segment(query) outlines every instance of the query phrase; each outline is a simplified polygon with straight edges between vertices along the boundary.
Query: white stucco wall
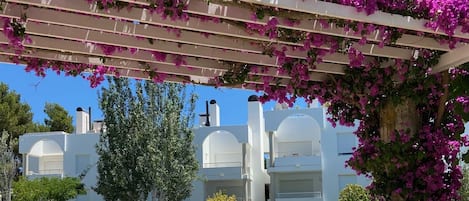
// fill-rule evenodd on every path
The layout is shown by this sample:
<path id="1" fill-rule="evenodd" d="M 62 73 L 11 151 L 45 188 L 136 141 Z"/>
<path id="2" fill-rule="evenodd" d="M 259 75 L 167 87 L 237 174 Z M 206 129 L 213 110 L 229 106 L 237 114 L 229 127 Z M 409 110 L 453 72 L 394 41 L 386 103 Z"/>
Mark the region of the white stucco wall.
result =
<path id="1" fill-rule="evenodd" d="M 229 167 L 235 165 L 240 166 L 242 161 L 242 144 L 237 141 L 236 137 L 232 134 L 226 131 L 215 131 L 208 136 L 205 140 L 203 144 L 204 149 L 203 152 L 203 166 L 211 166 L 213 167 L 218 166 L 222 167 L 223 166 Z"/>
<path id="2" fill-rule="evenodd" d="M 315 119 L 307 115 L 301 114 L 297 114 L 290 116 L 286 117 L 280 124 L 275 134 L 274 147 L 274 152 L 283 155 L 288 155 L 296 153 L 300 155 L 320 155 L 321 149 L 320 151 L 321 128 Z"/>
<path id="3" fill-rule="evenodd" d="M 101 196 L 100 196 L 90 188 L 95 186 L 97 181 L 97 174 L 96 163 L 98 160 L 98 156 L 96 152 L 95 146 L 99 140 L 99 134 L 93 133 L 86 134 L 72 134 L 67 136 L 67 140 L 68 144 L 67 146 L 68 150 L 64 154 L 64 171 L 65 175 L 74 177 L 84 173 L 87 175 L 82 180 L 88 192 L 86 196 L 81 196 L 78 200 L 87 200 L 92 201 L 97 200 L 101 200 Z M 89 156 L 88 164 L 76 164 L 77 156 Z M 85 170 L 77 170 L 77 168 L 85 168 Z"/>
<path id="4" fill-rule="evenodd" d="M 346 127 L 338 125 L 335 129 L 329 126 L 324 129 L 322 136 L 323 171 L 324 200 L 338 200 L 338 196 L 341 189 L 339 189 L 339 175 L 351 175 L 356 176 L 356 173 L 350 168 L 345 168 L 345 163 L 352 155 L 339 155 L 338 150 L 337 135 L 344 133 L 353 133 L 356 128 Z M 369 185 L 370 180 L 363 176 L 357 176 L 356 183 L 365 186 Z"/>
<path id="5" fill-rule="evenodd" d="M 99 139 L 99 134 L 92 133 L 84 134 L 67 134 L 63 132 L 50 132 L 46 133 L 23 134 L 20 138 L 20 153 L 26 156 L 27 154 L 27 162 L 25 161 L 22 163 L 29 163 L 28 171 L 35 171 L 44 170 L 43 174 L 48 175 L 55 174 L 54 170 L 61 169 L 63 176 L 76 177 L 85 171 L 77 171 L 76 167 L 87 167 L 83 169 L 89 169 L 82 181 L 84 183 L 88 193 L 84 196 L 80 196 L 77 200 L 84 201 L 98 201 L 103 199 L 90 188 L 96 185 L 96 164 L 98 157 L 95 150 L 95 146 Z M 82 155 L 88 156 L 89 160 L 85 161 L 89 164 L 76 164 L 76 156 L 84 156 Z"/>
<path id="6" fill-rule="evenodd" d="M 322 185 L 323 200 L 338 200 L 340 182 L 353 181 L 365 186 L 370 182 L 365 177 L 359 177 L 353 178 L 355 172 L 345 167 L 345 162 L 351 155 L 339 155 L 337 133 L 352 133 L 356 128 L 339 127 L 333 129 L 325 119 L 324 110 L 320 108 L 298 109 L 289 109 L 264 112 L 259 102 L 248 102 L 248 121 L 246 125 L 234 126 L 217 126 L 196 128 L 194 142 L 196 149 L 196 156 L 202 169 L 203 163 L 222 162 L 242 162 L 242 144 L 247 144 L 247 163 L 251 170 L 249 178 L 252 182 L 249 186 L 253 201 L 264 201 L 265 184 L 270 183 L 270 177 L 264 167 L 264 153 L 269 151 L 268 131 L 274 131 L 274 152 L 289 151 L 312 153 L 308 156 L 299 156 L 281 158 L 282 164 L 274 168 L 284 176 L 292 175 L 292 177 L 305 174 L 304 178 L 308 178 L 308 175 L 321 175 L 321 180 L 310 180 L 313 184 L 313 191 L 318 190 L 318 184 Z M 72 134 L 68 135 L 63 133 L 24 134 L 20 139 L 20 153 L 29 153 L 34 144 L 41 140 L 45 142 L 49 140 L 55 142 L 58 146 L 49 146 L 45 149 L 39 150 L 32 150 L 36 153 L 41 153 L 45 150 L 51 152 L 63 151 L 63 169 L 65 176 L 77 176 L 85 170 L 89 170 L 84 179 L 85 186 L 89 189 L 96 184 L 96 163 L 98 157 L 95 151 L 95 146 L 99 139 L 99 134 Z M 220 172 L 205 170 L 199 171 L 199 179 L 193 182 L 194 188 L 190 201 L 202 201 L 212 192 L 204 183 L 216 184 L 217 188 L 228 182 L 223 180 L 229 177 L 234 179 L 243 177 L 239 168 L 228 167 Z M 86 196 L 82 196 L 77 200 L 101 200 L 99 195 L 91 191 Z M 33 169 L 39 169 L 40 163 L 38 157 L 36 164 L 29 168 Z M 31 158 L 29 163 L 33 164 L 35 159 Z M 240 180 L 236 180 L 234 187 L 238 185 Z M 282 176 L 273 181 L 280 181 Z M 295 188 L 290 186 L 285 190 Z M 226 152 L 227 158 L 222 157 Z M 310 142 L 310 146 L 305 145 Z"/>

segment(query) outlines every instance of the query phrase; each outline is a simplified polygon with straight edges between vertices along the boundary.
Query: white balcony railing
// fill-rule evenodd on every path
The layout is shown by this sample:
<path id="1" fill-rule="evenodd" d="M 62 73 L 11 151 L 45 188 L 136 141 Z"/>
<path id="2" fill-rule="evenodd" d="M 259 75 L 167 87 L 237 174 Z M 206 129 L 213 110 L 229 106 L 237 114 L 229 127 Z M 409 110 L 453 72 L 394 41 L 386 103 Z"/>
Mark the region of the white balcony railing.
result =
<path id="1" fill-rule="evenodd" d="M 307 156 L 322 156 L 318 153 L 306 153 L 290 152 L 275 152 L 275 157 L 290 157 Z"/>
<path id="2" fill-rule="evenodd" d="M 63 174 L 63 169 L 44 169 L 40 170 L 36 171 L 38 172 L 34 171 L 30 171 L 29 170 L 28 175 L 48 175 Z"/>
<path id="3" fill-rule="evenodd" d="M 322 192 L 286 192 L 282 193 L 277 193 L 276 196 L 278 198 L 322 198 Z"/>
<path id="4" fill-rule="evenodd" d="M 240 162 L 217 162 L 215 163 L 203 163 L 203 168 L 215 168 L 232 167 L 241 167 L 242 165 L 242 163 Z"/>

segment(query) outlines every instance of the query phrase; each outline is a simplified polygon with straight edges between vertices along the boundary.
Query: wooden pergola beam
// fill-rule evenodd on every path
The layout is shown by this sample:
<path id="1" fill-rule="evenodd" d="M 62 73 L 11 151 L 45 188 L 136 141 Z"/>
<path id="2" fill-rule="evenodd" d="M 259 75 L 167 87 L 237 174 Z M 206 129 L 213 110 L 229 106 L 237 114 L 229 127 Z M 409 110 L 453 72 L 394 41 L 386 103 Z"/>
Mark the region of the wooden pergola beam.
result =
<path id="1" fill-rule="evenodd" d="M 286 1 L 280 0 L 239 0 L 243 2 L 252 3 L 266 6 L 312 14 L 347 20 L 351 20 L 356 21 L 381 25 L 392 27 L 405 29 L 429 33 L 443 35 L 448 35 L 441 30 L 432 30 L 425 27 L 428 20 L 416 19 L 409 17 L 378 11 L 370 15 L 367 15 L 363 12 L 357 12 L 356 8 L 339 4 L 316 0 L 290 0 Z M 460 38 L 469 39 L 469 34 L 461 33 L 461 27 L 458 27 L 453 36 Z"/>
<path id="2" fill-rule="evenodd" d="M 301 47 L 304 44 L 273 40 L 272 40 L 265 36 L 261 36 L 257 34 L 250 34 L 241 29 L 234 32 L 229 30 L 235 30 L 240 28 L 225 23 L 201 22 L 200 20 L 191 18 L 185 27 L 175 27 L 187 30 L 197 31 L 202 33 L 217 34 L 256 41 L 261 41 L 270 43 Z M 410 59 L 412 55 L 412 50 L 403 48 L 389 47 L 378 48 L 377 45 L 369 44 L 363 45 L 355 45 L 355 47 L 366 55 L 403 59 Z M 76 18 L 71 14 L 60 12 L 56 12 L 49 10 L 47 12 L 38 10 L 33 8 L 28 8 L 28 16 L 31 20 L 46 21 L 50 23 L 65 24 L 68 26 L 76 24 L 70 21 L 72 20 L 76 22 L 80 18 Z M 120 29 L 125 34 L 133 33 L 134 27 L 138 35 L 138 31 L 145 33 L 148 28 L 147 24 L 141 24 L 125 22 L 118 22 L 114 20 L 108 20 L 109 22 L 103 22 L 107 19 L 104 19 L 102 23 L 103 27 L 108 27 L 107 30 L 111 29 L 114 31 L 118 30 L 116 25 L 126 23 L 123 25 L 119 25 L 119 27 L 123 26 L 128 28 L 126 29 Z M 154 24 L 155 20 L 154 19 L 142 20 L 138 18 L 124 18 L 128 17 L 129 13 L 114 11 L 116 15 L 128 20 L 136 22 Z M 164 23 L 155 24 L 159 26 L 169 26 L 174 27 L 173 25 L 179 23 L 166 20 L 160 20 Z M 89 11 L 83 10 L 71 9 L 68 11 L 78 12 L 82 12 L 86 14 L 90 14 Z M 21 15 L 21 12 L 17 11 L 10 11 L 5 14 L 12 14 Z M 184 39 L 179 40 L 172 38 L 169 40 L 178 40 L 178 42 L 189 42 Z M 63 21 L 68 18 L 67 23 L 55 22 L 55 21 L 59 20 Z M 199 28 L 192 28 L 195 23 L 190 21 L 195 21 Z M 45 17 L 40 15 L 49 15 L 48 20 L 44 20 Z M 77 23 L 89 22 L 89 20 L 81 20 Z M 98 25 L 84 25 L 87 27 L 95 27 Z M 141 10 L 142 13 L 149 12 L 142 9 Z M 329 47 L 325 46 L 321 49 L 328 49 Z M 250 47 L 248 50 L 241 50 L 244 51 L 252 51 Z M 227 48 L 229 48 L 231 44 L 226 44 Z M 219 38 L 215 38 L 211 41 L 215 41 Z M 194 39 L 190 40 L 194 42 L 198 40 Z M 140 8 L 135 8 L 132 10 L 137 10 Z M 216 31 L 213 29 L 221 30 L 223 31 Z M 199 38 L 204 36 L 200 34 Z M 356 39 L 357 35 L 353 38 Z M 113 9 L 109 9 L 110 12 Z M 150 15 L 149 13 L 144 15 Z"/>
<path id="3" fill-rule="evenodd" d="M 436 73 L 449 70 L 450 68 L 454 68 L 469 62 L 469 45 L 468 45 L 461 47 L 448 52 L 442 55 L 441 56 L 438 64 L 432 68 L 432 73 Z"/>
<path id="4" fill-rule="evenodd" d="M 247 8 L 222 5 L 216 3 L 210 2 L 209 3 L 200 1 L 189 1 L 187 11 L 188 13 L 220 18 L 264 25 L 267 24 L 267 20 L 270 16 L 266 15 L 263 19 L 252 19 L 253 11 Z M 380 34 L 378 30 L 376 30 L 372 33 L 363 35 L 360 33 L 355 33 L 352 31 L 346 31 L 342 28 L 337 27 L 332 23 L 327 27 L 323 27 L 317 19 L 313 20 L 300 20 L 293 26 L 288 24 L 289 19 L 280 16 L 276 16 L 279 22 L 278 27 L 288 29 L 335 36 L 356 39 L 358 40 L 365 36 L 369 41 L 377 42 L 381 41 L 376 37 Z M 403 34 L 395 43 L 396 45 L 417 48 L 422 48 L 435 50 L 448 51 L 450 50 L 449 46 L 443 46 L 437 41 L 434 38 L 407 34 Z M 146 6 L 150 5 L 146 0 L 120 0 L 126 2 Z M 326 16 L 318 16 L 318 18 L 331 18 Z"/>
<path id="5" fill-rule="evenodd" d="M 285 57 L 304 60 L 318 55 L 300 49 L 304 46 L 304 35 L 311 34 L 330 37 L 340 42 L 338 51 L 331 53 L 331 44 L 307 47 L 307 49 L 328 51 L 321 61 L 317 61 L 309 70 L 309 77 L 312 82 L 324 81 L 331 75 L 342 75 L 354 56 L 347 53 L 350 47 L 357 49 L 365 58 L 363 63 L 389 60 L 382 67 L 392 66 L 399 60 L 412 60 L 416 49 L 420 48 L 444 52 L 439 64 L 433 68 L 433 72 L 440 72 L 469 61 L 469 45 L 463 42 L 457 42 L 455 50 L 450 50 L 448 44 L 441 44 L 430 35 L 447 36 L 441 31 L 428 30 L 423 25 L 427 20 L 417 20 L 378 11 L 370 16 L 357 12 L 354 7 L 316 0 L 241 0 L 242 4 L 254 4 L 297 14 L 305 18 L 292 25 L 285 16 L 275 16 L 279 22 L 277 27 L 303 36 L 296 40 L 291 40 L 287 37 L 270 37 L 247 30 L 243 23 L 253 23 L 259 25 L 266 25 L 272 16 L 267 15 L 262 19 L 256 19 L 253 15 L 254 11 L 249 8 L 211 3 L 201 0 L 189 0 L 186 12 L 190 15 L 188 21 L 165 19 L 146 8 L 149 4 L 146 0 L 119 0 L 125 2 L 142 5 L 129 10 L 113 8 L 102 10 L 84 0 L 67 1 L 21 0 L 5 0 L 4 8 L 0 13 L 0 17 L 20 19 L 26 14 L 26 34 L 32 38 L 33 44 L 24 44 L 27 49 L 23 56 L 28 57 L 117 67 L 120 71 L 127 69 L 127 75 L 131 77 L 139 76 L 146 79 L 141 73 L 151 69 L 177 77 L 185 82 L 199 82 L 203 84 L 240 66 L 257 67 L 264 70 L 250 73 L 245 83 L 263 85 L 258 76 L 274 77 L 278 83 L 270 83 L 287 86 L 292 78 L 282 72 L 281 57 L 274 56 L 271 50 L 285 49 Z M 352 30 L 347 31 L 332 22 L 320 23 L 321 18 L 328 19 L 341 19 L 405 29 L 405 33 L 394 43 L 379 47 L 380 38 L 379 28 L 366 34 L 356 33 Z M 126 49 L 109 55 L 100 49 L 103 45 Z M 165 60 L 159 61 L 151 54 L 155 52 L 171 55 Z M 464 34 L 458 29 L 453 37 L 469 40 L 469 34 Z M 6 50 L 0 53 L 2 57 L 15 55 L 13 50 Z M 186 63 L 179 66 L 175 65 L 174 58 L 182 58 Z M 221 23 L 203 19 L 207 17 L 221 18 Z M 8 44 L 9 40 L 2 35 L 0 39 L 0 43 Z M 366 43 L 361 45 L 359 41 L 363 37 L 367 38 Z M 416 32 L 429 33 L 422 36 Z M 130 76 L 131 71 L 140 72 Z M 238 83 L 237 87 L 245 87 Z"/>

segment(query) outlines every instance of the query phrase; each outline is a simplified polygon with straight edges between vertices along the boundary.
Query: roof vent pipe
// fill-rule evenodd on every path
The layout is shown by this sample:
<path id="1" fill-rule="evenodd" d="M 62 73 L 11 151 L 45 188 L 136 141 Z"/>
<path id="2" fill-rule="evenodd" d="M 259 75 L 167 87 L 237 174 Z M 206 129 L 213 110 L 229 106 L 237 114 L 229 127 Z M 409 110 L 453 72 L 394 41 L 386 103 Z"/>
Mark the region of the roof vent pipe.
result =
<path id="1" fill-rule="evenodd" d="M 206 102 L 206 119 L 205 126 L 209 127 L 210 126 L 209 111 L 209 105 L 207 100 Z"/>
<path id="2" fill-rule="evenodd" d="M 88 130 L 91 131 L 92 129 L 92 120 L 91 116 L 92 118 L 91 113 L 92 115 L 91 111 L 91 107 L 88 107 L 88 118 L 89 122 L 88 120 L 89 125 L 88 123 L 89 127 Z"/>
<path id="3" fill-rule="evenodd" d="M 211 99 L 213 100 L 210 100 L 209 108 L 210 124 L 212 126 L 220 126 L 220 116 L 219 107 L 216 101 L 216 100 Z"/>

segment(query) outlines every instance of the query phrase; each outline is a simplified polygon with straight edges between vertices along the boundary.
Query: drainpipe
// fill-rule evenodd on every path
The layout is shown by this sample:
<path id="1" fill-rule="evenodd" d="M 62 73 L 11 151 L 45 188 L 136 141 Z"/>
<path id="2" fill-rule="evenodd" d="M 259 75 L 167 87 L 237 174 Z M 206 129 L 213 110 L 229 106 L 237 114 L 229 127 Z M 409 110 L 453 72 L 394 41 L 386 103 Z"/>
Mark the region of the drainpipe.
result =
<path id="1" fill-rule="evenodd" d="M 28 171 L 29 171 L 28 168 L 29 163 L 28 158 L 28 154 L 26 153 L 24 154 L 23 155 L 23 159 L 22 163 L 23 167 L 23 176 L 26 176 Z"/>
<path id="2" fill-rule="evenodd" d="M 209 105 L 207 100 L 206 102 L 206 119 L 205 126 L 209 127 L 210 125 L 209 110 Z"/>
<path id="3" fill-rule="evenodd" d="M 274 165 L 274 141 L 273 134 L 274 136 L 274 131 L 269 131 L 269 155 L 270 153 L 269 160 L 269 167 L 273 167 Z"/>

